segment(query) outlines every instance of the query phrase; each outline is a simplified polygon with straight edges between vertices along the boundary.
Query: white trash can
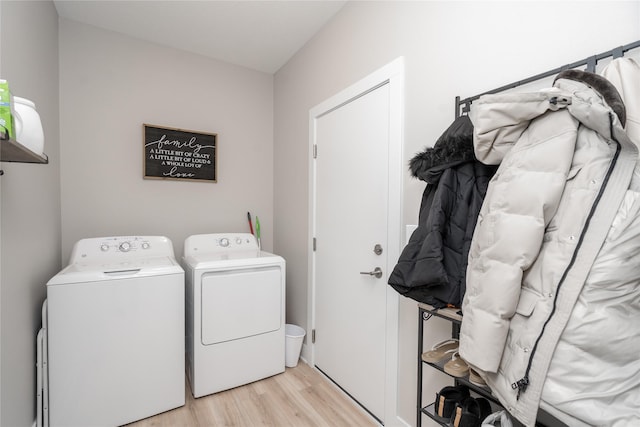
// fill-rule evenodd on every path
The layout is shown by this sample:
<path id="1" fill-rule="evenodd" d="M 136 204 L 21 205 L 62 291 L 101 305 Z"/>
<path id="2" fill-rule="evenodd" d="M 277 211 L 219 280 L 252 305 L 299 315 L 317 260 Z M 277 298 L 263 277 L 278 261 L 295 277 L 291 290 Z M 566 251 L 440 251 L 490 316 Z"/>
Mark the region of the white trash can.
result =
<path id="1" fill-rule="evenodd" d="M 286 338 L 285 345 L 285 367 L 295 367 L 297 366 L 301 351 L 304 337 L 306 333 L 304 329 L 296 325 L 290 324 L 285 324 L 285 334 Z"/>

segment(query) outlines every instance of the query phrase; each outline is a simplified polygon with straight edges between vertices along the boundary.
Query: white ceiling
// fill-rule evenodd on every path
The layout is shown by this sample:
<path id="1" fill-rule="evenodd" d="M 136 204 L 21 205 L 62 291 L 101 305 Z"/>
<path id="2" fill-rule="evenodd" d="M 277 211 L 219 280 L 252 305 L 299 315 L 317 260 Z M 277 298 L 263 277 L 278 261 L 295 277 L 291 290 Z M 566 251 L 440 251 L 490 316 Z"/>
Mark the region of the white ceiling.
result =
<path id="1" fill-rule="evenodd" d="M 140 0 L 136 1 L 106 0 L 79 1 L 53 0 L 60 17 L 84 23 L 163 45 L 180 49 L 268 73 L 275 73 L 343 7 L 346 1 L 326 0 L 253 1 L 249 0 L 224 1 L 220 0 Z"/>

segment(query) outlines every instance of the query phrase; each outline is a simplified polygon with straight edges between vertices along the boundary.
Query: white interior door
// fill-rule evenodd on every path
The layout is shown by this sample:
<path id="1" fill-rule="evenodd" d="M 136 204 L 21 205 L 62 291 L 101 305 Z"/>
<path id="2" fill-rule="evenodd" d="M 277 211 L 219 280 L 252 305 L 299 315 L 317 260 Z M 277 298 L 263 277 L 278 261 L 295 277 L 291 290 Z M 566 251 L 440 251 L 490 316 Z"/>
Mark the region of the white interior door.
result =
<path id="1" fill-rule="evenodd" d="M 313 206 L 313 227 L 316 245 L 313 258 L 314 301 L 313 305 L 315 340 L 313 347 L 313 363 L 317 367 L 381 422 L 385 423 L 389 410 L 394 411 L 395 378 L 389 371 L 396 372 L 397 348 L 397 305 L 397 296 L 389 290 L 387 283 L 390 264 L 396 262 L 399 249 L 400 210 L 398 180 L 400 165 L 400 158 L 393 134 L 398 124 L 394 120 L 396 93 L 389 80 L 377 83 L 374 78 L 371 86 L 363 86 L 362 91 L 333 107 L 313 118 L 313 139 L 315 143 Z"/>

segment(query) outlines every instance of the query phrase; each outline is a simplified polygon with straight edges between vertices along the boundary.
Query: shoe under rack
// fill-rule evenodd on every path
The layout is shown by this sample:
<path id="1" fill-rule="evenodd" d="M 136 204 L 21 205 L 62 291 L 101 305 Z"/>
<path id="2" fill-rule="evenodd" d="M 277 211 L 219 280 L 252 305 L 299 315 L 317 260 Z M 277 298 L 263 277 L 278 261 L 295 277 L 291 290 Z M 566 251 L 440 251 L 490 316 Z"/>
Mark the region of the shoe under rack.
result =
<path id="1" fill-rule="evenodd" d="M 435 413 L 435 401 L 425 406 L 423 404 L 423 393 L 422 386 L 423 370 L 425 366 L 433 368 L 452 378 L 455 386 L 465 386 L 473 393 L 488 400 L 495 412 L 504 409 L 497 398 L 492 395 L 489 387 L 471 383 L 468 373 L 462 376 L 452 375 L 445 370 L 445 364 L 450 361 L 452 357 L 446 357 L 436 362 L 432 362 L 423 360 L 423 354 L 429 350 L 424 350 L 424 322 L 435 316 L 450 321 L 452 325 L 452 339 L 458 339 L 461 324 L 463 318 L 459 309 L 451 308 L 435 308 L 427 304 L 419 303 L 418 346 L 417 416 L 416 427 L 422 427 L 423 414 L 443 426 L 451 426 L 450 422 L 439 417 Z M 545 412 L 539 411 L 539 418 L 536 423 L 536 427 L 567 427 Z M 522 427 L 521 423 L 512 418 L 513 427 Z"/>

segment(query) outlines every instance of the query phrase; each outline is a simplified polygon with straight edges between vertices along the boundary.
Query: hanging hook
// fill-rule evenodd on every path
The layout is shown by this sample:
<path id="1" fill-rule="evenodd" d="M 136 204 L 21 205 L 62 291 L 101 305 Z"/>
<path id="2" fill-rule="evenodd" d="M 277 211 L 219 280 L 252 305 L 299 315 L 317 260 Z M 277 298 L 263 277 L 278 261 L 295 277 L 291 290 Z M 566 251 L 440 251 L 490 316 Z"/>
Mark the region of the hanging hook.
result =
<path id="1" fill-rule="evenodd" d="M 588 58 L 587 59 L 587 66 L 586 71 L 593 73 L 597 72 L 596 71 L 597 59 L 597 55 L 596 57 L 595 55 Z"/>
<path id="2" fill-rule="evenodd" d="M 612 55 L 613 59 L 619 58 L 624 56 L 624 50 L 623 46 L 620 46 L 614 49 L 613 48 Z"/>

